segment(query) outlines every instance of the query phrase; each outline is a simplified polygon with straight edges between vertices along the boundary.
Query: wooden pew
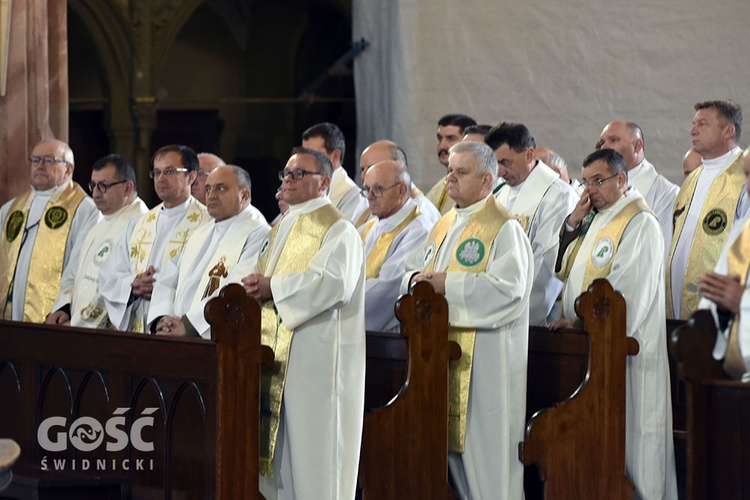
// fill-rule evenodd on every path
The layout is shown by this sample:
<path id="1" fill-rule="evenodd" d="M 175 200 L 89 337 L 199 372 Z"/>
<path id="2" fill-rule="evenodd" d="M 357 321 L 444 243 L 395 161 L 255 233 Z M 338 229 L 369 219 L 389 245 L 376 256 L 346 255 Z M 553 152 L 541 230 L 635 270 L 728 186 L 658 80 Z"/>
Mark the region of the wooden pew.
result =
<path id="1" fill-rule="evenodd" d="M 750 499 L 750 389 L 750 385 L 732 380 L 724 371 L 722 363 L 713 359 L 712 352 L 716 337 L 715 325 L 710 311 L 702 310 L 693 314 L 685 325 L 675 330 L 670 339 L 670 349 L 677 362 L 678 373 L 686 388 L 687 468 L 687 496 L 688 500 L 709 499 Z"/>
<path id="2" fill-rule="evenodd" d="M 448 451 L 448 376 L 449 360 L 460 358 L 460 349 L 456 343 L 448 341 L 448 311 L 445 297 L 435 294 L 430 284 L 418 283 L 410 295 L 402 296 L 396 304 L 396 314 L 402 324 L 402 339 L 391 336 L 393 342 L 383 341 L 379 352 L 375 335 L 368 337 L 368 358 L 366 387 L 372 388 L 374 384 L 373 376 L 379 372 L 372 361 L 377 356 L 387 362 L 387 353 L 404 355 L 397 340 L 408 343 L 405 381 L 401 387 L 397 376 L 392 375 L 379 395 L 382 399 L 398 382 L 399 393 L 382 408 L 375 408 L 365 414 L 359 477 L 363 499 L 429 498 L 438 499 L 456 498 L 448 483 L 447 455 Z M 391 366 L 386 363 L 379 373 L 386 373 Z M 368 403 L 373 405 L 376 398 L 371 395 Z M 387 339 L 388 335 L 382 334 L 380 339 Z"/>
<path id="3" fill-rule="evenodd" d="M 576 312 L 581 317 L 590 342 L 587 378 L 570 398 L 554 407 L 536 413 L 527 425 L 525 442 L 519 444 L 519 457 L 524 464 L 537 464 L 545 481 L 544 499 L 593 498 L 632 498 L 633 485 L 625 473 L 626 356 L 638 354 L 637 340 L 626 336 L 625 300 L 606 280 L 595 280 L 588 292 L 581 295 L 577 301 Z"/>
<path id="4" fill-rule="evenodd" d="M 0 322 L 0 437 L 16 439 L 23 452 L 14 469 L 15 480 L 2 495 L 23 498 L 58 494 L 70 498 L 197 498 L 213 499 L 262 498 L 258 490 L 259 365 L 272 362 L 272 350 L 260 344 L 260 314 L 257 302 L 248 298 L 240 285 L 230 285 L 206 306 L 206 316 L 212 325 L 213 341 L 170 338 L 12 322 Z M 50 417 L 62 417 L 62 422 L 40 433 L 40 424 Z M 38 439 L 64 444 L 59 451 L 43 450 Z M 107 427 L 108 420 L 123 416 L 118 435 Z M 124 438 L 125 448 L 107 450 L 108 444 Z"/>

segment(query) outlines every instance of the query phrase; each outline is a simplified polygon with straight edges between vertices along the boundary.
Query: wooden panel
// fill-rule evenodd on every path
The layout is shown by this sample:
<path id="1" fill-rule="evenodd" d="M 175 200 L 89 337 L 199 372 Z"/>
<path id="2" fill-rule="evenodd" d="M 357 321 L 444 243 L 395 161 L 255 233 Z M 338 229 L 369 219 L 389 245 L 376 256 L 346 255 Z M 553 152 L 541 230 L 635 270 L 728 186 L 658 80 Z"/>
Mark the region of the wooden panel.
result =
<path id="1" fill-rule="evenodd" d="M 524 464 L 537 464 L 544 478 L 544 499 L 594 498 L 632 498 L 633 486 L 625 474 L 626 356 L 638 353 L 638 341 L 626 336 L 625 301 L 606 280 L 595 280 L 588 292 L 581 295 L 577 302 L 576 311 L 583 321 L 584 328 L 590 339 L 589 368 L 586 380 L 571 398 L 551 408 L 537 412 L 527 425 L 525 442 L 519 444 L 519 456 Z"/>
<path id="2" fill-rule="evenodd" d="M 170 338 L 0 321 L 0 411 L 4 436 L 17 440 L 23 451 L 16 468 L 16 480 L 4 494 L 26 498 L 36 495 L 52 494 L 70 498 L 192 498 L 218 499 L 261 498 L 257 485 L 259 381 L 260 364 L 273 358 L 271 350 L 260 345 L 260 316 L 257 302 L 247 298 L 241 286 L 228 286 L 207 307 L 215 341 Z M 61 451 L 45 451 L 37 441 L 37 428 L 48 417 L 62 417 L 65 422 L 48 430 L 47 437 L 66 439 Z M 50 471 L 41 470 L 43 457 Z M 117 447 L 119 437 L 125 445 Z"/>

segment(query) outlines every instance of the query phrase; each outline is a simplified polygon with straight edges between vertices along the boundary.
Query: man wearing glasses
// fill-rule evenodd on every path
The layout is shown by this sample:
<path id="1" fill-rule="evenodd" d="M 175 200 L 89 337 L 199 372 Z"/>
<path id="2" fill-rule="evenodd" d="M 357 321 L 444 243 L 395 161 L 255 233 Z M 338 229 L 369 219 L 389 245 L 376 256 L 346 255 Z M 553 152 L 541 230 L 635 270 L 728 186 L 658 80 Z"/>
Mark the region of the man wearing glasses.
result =
<path id="1" fill-rule="evenodd" d="M 326 195 L 334 171 L 331 162 L 323 153 L 305 148 L 295 148 L 280 176 L 284 199 L 290 208 L 265 239 L 258 255 L 235 268 L 248 295 L 262 302 L 262 339 L 264 344 L 274 347 L 274 372 L 264 375 L 263 383 L 260 456 L 261 464 L 260 490 L 266 498 L 354 498 L 363 419 L 365 356 L 364 285 L 364 254 L 362 240 L 351 222 L 336 209 Z"/>
<path id="2" fill-rule="evenodd" d="M 406 271 L 406 258 L 414 249 L 423 244 L 434 224 L 423 214 L 410 194 L 411 181 L 405 166 L 395 161 L 387 160 L 373 164 L 367 171 L 367 175 L 363 182 L 362 194 L 367 199 L 371 212 L 376 217 L 361 228 L 361 235 L 365 243 L 366 262 L 365 307 L 366 329 L 374 331 L 397 331 L 400 326 L 394 312 L 394 305 L 399 295 L 399 285 Z"/>
<path id="3" fill-rule="evenodd" d="M 196 229 L 209 220 L 209 216 L 204 205 L 193 198 L 190 189 L 196 177 L 199 163 L 194 150 L 182 145 L 170 145 L 160 148 L 151 159 L 152 169 L 148 175 L 154 179 L 155 192 L 162 202 L 141 217 L 132 219 L 120 239 L 116 242 L 113 255 L 101 266 L 99 276 L 99 290 L 105 302 L 110 322 L 115 329 L 139 332 L 144 332 L 152 292 L 159 273 L 169 260 L 182 253 L 186 242 Z"/>
<path id="4" fill-rule="evenodd" d="M 91 181 L 88 186 L 97 207 L 103 216 L 87 235 L 80 252 L 78 261 L 73 261 L 66 267 L 60 286 L 60 291 L 50 314 L 45 321 L 49 324 L 67 324 L 78 327 L 106 328 L 110 326 L 105 305 L 97 291 L 100 267 L 110 255 L 115 243 L 123 232 L 131 219 L 148 211 L 146 204 L 137 196 L 135 171 L 131 163 L 125 158 L 117 154 L 111 154 L 98 159 L 92 167 Z"/>
<path id="5" fill-rule="evenodd" d="M 562 226 L 556 268 L 557 276 L 565 282 L 562 300 L 563 318 L 550 323 L 549 329 L 570 328 L 577 326 L 575 304 L 577 297 L 588 289 L 594 279 L 605 278 L 625 298 L 627 306 L 627 334 L 639 342 L 639 354 L 627 358 L 626 473 L 635 486 L 634 498 L 677 498 L 672 433 L 672 416 L 666 337 L 666 323 L 664 279 L 664 242 L 659 222 L 640 193 L 628 187 L 628 170 L 624 157 L 612 149 L 601 149 L 589 155 L 583 162 L 582 176 L 584 189 L 580 201 Z"/>
<path id="6" fill-rule="evenodd" d="M 74 159 L 73 152 L 66 143 L 56 140 L 43 140 L 35 146 L 28 160 L 31 171 L 31 189 L 6 203 L 0 210 L 0 219 L 3 223 L 0 244 L 0 313 L 3 319 L 42 323 L 50 312 L 58 292 L 63 271 L 69 262 L 77 261 L 76 254 L 83 239 L 89 230 L 97 221 L 99 215 L 94 203 L 77 183 L 73 181 Z"/>

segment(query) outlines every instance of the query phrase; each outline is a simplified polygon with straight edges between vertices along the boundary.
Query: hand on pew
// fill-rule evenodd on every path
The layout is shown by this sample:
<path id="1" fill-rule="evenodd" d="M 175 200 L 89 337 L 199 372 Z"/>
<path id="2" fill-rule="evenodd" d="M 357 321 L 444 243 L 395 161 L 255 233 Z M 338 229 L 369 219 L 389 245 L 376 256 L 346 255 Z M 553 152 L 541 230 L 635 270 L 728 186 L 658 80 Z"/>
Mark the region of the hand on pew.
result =
<path id="1" fill-rule="evenodd" d="M 186 331 L 183 323 L 180 317 L 174 316 L 163 316 L 157 325 L 156 333 L 157 335 L 176 336 L 186 336 Z"/>
<path id="2" fill-rule="evenodd" d="M 739 311 L 739 307 L 744 288 L 738 275 L 732 276 L 725 275 L 713 272 L 707 272 L 699 278 L 699 291 L 703 297 L 717 304 L 718 307 L 725 309 L 736 315 Z"/>
<path id="3" fill-rule="evenodd" d="M 45 320 L 45 324 L 58 325 L 65 326 L 69 326 L 70 322 L 70 318 L 66 312 L 62 311 L 57 311 L 49 314 Z"/>
<path id="4" fill-rule="evenodd" d="M 572 329 L 576 328 L 574 320 L 562 318 L 555 320 L 547 327 L 551 331 L 556 331 L 562 329 Z"/>
<path id="5" fill-rule="evenodd" d="M 446 272 L 430 272 L 426 273 L 421 273 L 414 276 L 411 283 L 426 282 L 432 285 L 435 292 L 440 295 L 445 295 L 445 288 Z"/>

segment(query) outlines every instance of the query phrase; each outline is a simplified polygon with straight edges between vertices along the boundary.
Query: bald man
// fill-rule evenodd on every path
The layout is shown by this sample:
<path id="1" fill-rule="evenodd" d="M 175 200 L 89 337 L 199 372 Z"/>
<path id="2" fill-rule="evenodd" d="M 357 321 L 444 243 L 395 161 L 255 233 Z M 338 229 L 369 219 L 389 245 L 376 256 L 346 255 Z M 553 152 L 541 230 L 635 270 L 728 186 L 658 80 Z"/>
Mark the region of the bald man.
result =
<path id="1" fill-rule="evenodd" d="M 209 174 L 215 169 L 220 166 L 224 166 L 225 164 L 224 160 L 216 155 L 211 153 L 204 152 L 198 154 L 199 168 L 196 179 L 191 187 L 191 195 L 196 199 L 205 205 L 206 203 L 206 199 L 205 184 Z"/>
<path id="2" fill-rule="evenodd" d="M 703 157 L 692 148 L 690 148 L 685 154 L 683 158 L 683 168 L 684 178 L 687 179 L 687 177 L 703 163 Z"/>
<path id="3" fill-rule="evenodd" d="M 64 142 L 57 140 L 43 140 L 34 147 L 28 159 L 31 177 L 31 189 L 1 206 L 0 219 L 4 222 L 0 244 L 0 310 L 3 319 L 9 320 L 42 323 L 50 312 L 57 296 L 63 271 L 68 262 L 77 261 L 80 244 L 90 229 L 98 221 L 99 213 L 94 202 L 72 178 L 74 167 L 74 156 L 70 147 Z"/>
<path id="4" fill-rule="evenodd" d="M 395 142 L 388 140 L 381 140 L 370 144 L 362 153 L 360 157 L 360 163 L 361 179 L 364 184 L 365 175 L 370 167 L 376 163 L 388 160 L 395 161 L 408 169 L 406 155 L 403 149 Z M 423 192 L 410 182 L 410 195 L 419 208 L 421 213 L 433 224 L 440 219 L 441 214 L 430 200 L 425 196 Z M 366 196 L 363 196 L 352 218 L 355 225 L 360 230 L 368 221 L 372 220 L 373 216 Z"/>
<path id="5" fill-rule="evenodd" d="M 376 331 L 398 331 L 399 323 L 395 316 L 394 305 L 399 295 L 399 285 L 406 271 L 406 257 L 416 248 L 424 243 L 434 223 L 423 214 L 410 194 L 411 181 L 405 165 L 390 159 L 371 165 L 363 182 L 363 190 L 374 218 L 363 227 L 361 234 L 365 244 L 366 264 L 365 301 L 365 315 L 366 329 Z"/>
<path id="6" fill-rule="evenodd" d="M 680 188 L 657 172 L 653 165 L 645 158 L 644 136 L 641 128 L 633 122 L 619 120 L 611 122 L 605 126 L 601 134 L 599 143 L 601 148 L 613 149 L 622 155 L 625 159 L 628 172 L 628 185 L 638 190 L 643 196 L 647 204 L 657 217 L 661 228 L 665 244 L 665 260 L 667 259 L 672 237 L 672 210 Z"/>

